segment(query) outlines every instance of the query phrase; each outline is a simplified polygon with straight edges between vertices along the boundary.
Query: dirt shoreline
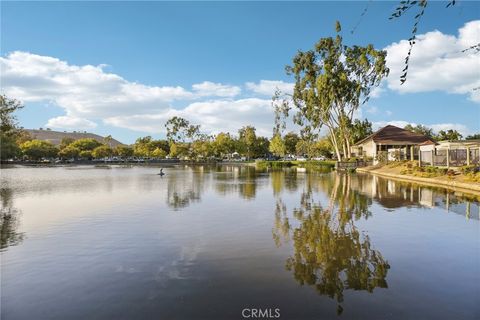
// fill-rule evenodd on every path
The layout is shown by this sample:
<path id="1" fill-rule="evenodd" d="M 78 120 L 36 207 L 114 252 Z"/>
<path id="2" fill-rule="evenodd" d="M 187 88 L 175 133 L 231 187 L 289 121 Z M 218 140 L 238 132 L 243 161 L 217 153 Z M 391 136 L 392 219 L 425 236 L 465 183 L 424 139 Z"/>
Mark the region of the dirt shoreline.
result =
<path id="1" fill-rule="evenodd" d="M 397 174 L 397 173 L 386 172 L 383 168 L 363 167 L 365 168 L 357 168 L 356 172 L 363 173 L 369 173 L 384 177 L 403 181 L 416 183 L 434 187 L 441 187 L 457 191 L 474 194 L 476 195 L 480 195 L 480 184 L 474 182 L 468 183 L 469 182 L 449 181 L 437 178 L 428 178 Z"/>

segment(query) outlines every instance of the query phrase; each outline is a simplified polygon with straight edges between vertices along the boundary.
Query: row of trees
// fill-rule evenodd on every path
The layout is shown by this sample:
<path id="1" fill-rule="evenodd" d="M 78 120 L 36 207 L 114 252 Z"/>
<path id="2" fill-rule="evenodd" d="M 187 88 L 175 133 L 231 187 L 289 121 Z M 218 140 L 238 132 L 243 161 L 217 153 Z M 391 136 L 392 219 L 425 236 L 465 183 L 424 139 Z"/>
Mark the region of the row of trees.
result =
<path id="1" fill-rule="evenodd" d="M 297 134 L 293 132 L 288 133 L 284 136 L 276 134 L 270 139 L 256 134 L 256 128 L 252 126 L 245 126 L 238 130 L 238 135 L 235 136 L 227 132 L 222 132 L 216 135 L 209 135 L 201 133 L 199 125 L 192 125 L 189 121 L 182 118 L 174 117 L 166 123 L 167 135 L 170 145 L 170 156 L 174 157 L 194 159 L 203 158 L 231 158 L 235 153 L 248 159 L 261 158 L 267 157 L 271 155 L 282 157 L 288 154 L 295 155 L 306 155 L 310 157 L 321 155 L 330 156 L 330 147 L 325 140 L 309 141 L 304 140 Z"/>
<path id="2" fill-rule="evenodd" d="M 34 139 L 19 127 L 14 112 L 24 107 L 19 101 L 1 95 L 1 128 L 1 159 L 22 158 L 33 160 L 45 158 L 78 159 L 100 159 L 115 156 L 123 158 L 135 157 L 150 158 L 167 158 L 165 157 L 192 159 L 231 158 L 233 155 L 246 157 L 247 159 L 262 158 L 272 155 L 282 157 L 287 154 L 296 155 L 305 155 L 309 157 L 322 156 L 330 157 L 331 144 L 325 139 L 310 140 L 304 139 L 292 131 L 283 136 L 277 134 L 271 139 L 256 134 L 256 128 L 252 126 L 242 127 L 235 136 L 227 132 L 222 132 L 216 135 L 209 135 L 202 133 L 200 125 L 191 124 L 188 120 L 178 117 L 171 118 L 165 125 L 168 139 L 156 140 L 149 136 L 138 138 L 134 144 L 130 146 L 125 145 L 111 146 L 112 136 L 106 136 L 102 142 L 89 138 L 75 140 L 71 138 L 64 138 L 57 146 L 48 141 Z"/>
<path id="3" fill-rule="evenodd" d="M 453 129 L 443 130 L 436 132 L 431 128 L 420 124 L 414 126 L 414 125 L 409 124 L 404 127 L 404 129 L 427 136 L 437 141 L 454 140 L 461 140 L 464 136 L 456 130 Z M 467 140 L 480 140 L 480 133 L 476 134 L 469 135 L 464 138 Z"/>
<path id="4" fill-rule="evenodd" d="M 313 108 L 300 110 L 296 121 L 308 121 L 307 116 L 312 120 L 303 126 L 300 134 L 292 132 L 281 135 L 285 128 L 277 114 L 277 120 L 272 139 L 257 135 L 255 127 L 251 126 L 242 127 L 235 136 L 227 132 L 222 132 L 216 135 L 208 135 L 201 132 L 201 126 L 192 124 L 188 120 L 178 117 L 172 117 L 165 125 L 168 139 L 155 140 L 150 136 L 139 138 L 132 146 L 120 145 L 114 148 L 111 145 L 112 137 L 107 135 L 102 142 L 94 139 L 78 139 L 64 138 L 57 147 L 48 141 L 36 140 L 20 129 L 13 113 L 23 107 L 17 100 L 11 99 L 1 95 L 1 110 L 0 114 L 1 122 L 0 130 L 1 158 L 6 159 L 23 157 L 34 160 L 45 158 L 80 159 L 99 159 L 108 157 L 117 156 L 125 159 L 133 156 L 145 158 L 164 158 L 169 157 L 196 160 L 218 158 L 224 159 L 234 156 L 242 156 L 248 159 L 263 158 L 273 155 L 280 157 L 288 155 L 305 156 L 309 158 L 322 156 L 328 158 L 335 154 L 338 158 L 349 157 L 350 145 L 373 133 L 372 123 L 367 120 L 350 119 L 345 126 L 332 126 L 327 137 L 319 138 L 318 133 L 314 134 L 313 127 L 322 127 L 323 121 L 315 117 L 315 105 L 309 106 Z M 438 140 L 457 140 L 463 137 L 455 130 L 440 131 L 436 134 L 431 128 L 421 125 L 413 126 L 408 124 L 405 129 L 424 134 Z M 336 113 L 339 109 L 331 106 L 330 112 Z M 469 139 L 479 139 L 478 135 L 465 137 Z M 288 111 L 288 104 L 283 102 L 287 107 L 283 111 Z M 315 120 L 317 125 L 312 125 Z M 317 88 L 312 91 L 317 92 Z"/>

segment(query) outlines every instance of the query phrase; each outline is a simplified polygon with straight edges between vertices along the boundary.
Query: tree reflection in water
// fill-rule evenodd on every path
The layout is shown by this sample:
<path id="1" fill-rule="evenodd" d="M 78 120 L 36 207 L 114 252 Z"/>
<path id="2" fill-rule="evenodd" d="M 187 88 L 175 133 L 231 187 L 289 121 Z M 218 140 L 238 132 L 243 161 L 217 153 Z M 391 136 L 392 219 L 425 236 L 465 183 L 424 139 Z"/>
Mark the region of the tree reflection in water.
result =
<path id="1" fill-rule="evenodd" d="M 12 196 L 12 190 L 8 188 L 0 188 L 0 195 L 2 206 L 0 212 L 0 250 L 2 251 L 6 249 L 7 247 L 19 244 L 24 238 L 24 233 L 17 232 L 19 225 L 19 219 L 20 211 L 13 207 Z"/>
<path id="2" fill-rule="evenodd" d="M 191 203 L 200 201 L 202 192 L 204 192 L 205 186 L 205 169 L 202 165 L 194 168 L 185 166 L 185 170 L 178 172 L 174 172 L 167 175 L 168 184 L 167 191 L 167 202 L 168 206 L 176 210 L 188 207 Z"/>
<path id="3" fill-rule="evenodd" d="M 273 233 L 273 239 L 277 245 L 281 245 L 283 237 L 286 241 L 293 239 L 294 254 L 285 261 L 287 270 L 292 271 L 295 279 L 302 285 L 309 285 L 314 287 L 319 294 L 328 296 L 338 302 L 337 312 L 340 314 L 343 310 L 344 290 L 352 289 L 372 292 L 376 288 L 387 288 L 386 276 L 390 267 L 379 251 L 373 249 L 369 237 L 361 233 L 354 225 L 354 221 L 362 218 L 366 218 L 370 216 L 369 206 L 372 202 L 367 197 L 351 190 L 350 185 L 350 175 L 336 175 L 332 184 L 328 185 L 330 197 L 328 208 L 324 208 L 321 204 L 314 201 L 311 183 L 307 182 L 306 190 L 302 193 L 299 207 L 293 210 L 293 216 L 295 223 L 290 223 L 287 208 L 280 198 L 277 202 L 275 213 L 275 223 Z"/>

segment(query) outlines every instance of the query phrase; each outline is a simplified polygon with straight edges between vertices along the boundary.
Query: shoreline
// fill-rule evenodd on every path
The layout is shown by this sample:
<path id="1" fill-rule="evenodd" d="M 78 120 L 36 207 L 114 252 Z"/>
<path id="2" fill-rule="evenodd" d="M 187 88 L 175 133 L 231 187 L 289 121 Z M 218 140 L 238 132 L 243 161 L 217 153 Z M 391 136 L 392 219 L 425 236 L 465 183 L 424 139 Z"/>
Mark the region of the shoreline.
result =
<path id="1" fill-rule="evenodd" d="M 480 184 L 455 181 L 447 181 L 442 179 L 418 177 L 388 172 L 384 172 L 382 168 L 362 167 L 356 169 L 356 173 L 366 173 L 380 176 L 386 178 L 423 185 L 431 187 L 439 187 L 456 191 L 473 194 L 480 196 Z M 108 163 L 100 162 L 88 162 L 66 163 L 1 163 L 1 167 L 19 166 L 28 167 L 66 167 L 83 165 L 90 166 L 98 166 L 100 167 L 113 165 L 144 166 L 154 166 L 165 165 L 169 166 L 174 165 L 223 165 L 246 166 L 256 166 L 256 162 L 241 161 L 243 162 L 203 162 L 171 161 L 145 162 L 112 162 Z"/>
<path id="2" fill-rule="evenodd" d="M 397 174 L 386 172 L 382 172 L 382 169 L 376 169 L 374 168 L 370 169 L 367 167 L 365 168 L 358 168 L 355 170 L 359 173 L 367 173 L 377 175 L 382 177 L 394 179 L 403 181 L 408 182 L 420 184 L 432 187 L 440 187 L 451 190 L 456 191 L 480 195 L 480 184 L 460 182 L 456 181 L 446 181 L 441 179 L 431 178 L 427 178 L 411 176 Z"/>

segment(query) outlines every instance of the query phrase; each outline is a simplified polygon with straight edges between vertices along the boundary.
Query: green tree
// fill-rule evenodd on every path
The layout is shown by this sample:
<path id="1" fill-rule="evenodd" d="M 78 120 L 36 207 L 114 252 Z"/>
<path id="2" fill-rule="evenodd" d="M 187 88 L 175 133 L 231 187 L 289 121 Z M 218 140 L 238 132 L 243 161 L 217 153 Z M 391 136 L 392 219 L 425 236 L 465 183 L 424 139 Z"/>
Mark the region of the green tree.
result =
<path id="1" fill-rule="evenodd" d="M 17 134 L 15 135 L 16 139 L 17 146 L 23 143 L 28 141 L 33 140 L 33 138 L 27 131 L 23 130 L 19 130 Z"/>
<path id="2" fill-rule="evenodd" d="M 412 132 L 424 135 L 428 137 L 433 138 L 434 134 L 432 129 L 423 125 L 419 124 L 415 126 L 412 125 L 412 124 L 408 124 L 403 128 L 406 130 L 408 130 Z"/>
<path id="3" fill-rule="evenodd" d="M 297 142 L 296 147 L 296 154 L 299 155 L 303 156 L 307 155 L 309 158 L 311 154 L 311 142 L 304 139 L 301 139 Z"/>
<path id="4" fill-rule="evenodd" d="M 346 157 L 350 157 L 351 123 L 355 112 L 360 105 L 368 101 L 371 90 L 380 84 L 381 80 L 388 75 L 389 70 L 386 66 L 386 51 L 375 50 L 372 44 L 363 47 L 355 45 L 350 47 L 343 44 L 340 25 L 337 21 L 336 29 L 337 33 L 335 38 L 330 37 L 320 39 L 312 50 L 306 51 L 299 51 L 293 59 L 293 65 L 286 68 L 288 74 L 294 75 L 295 79 L 293 102 L 296 112 L 294 120 L 298 125 L 310 127 L 312 132 L 317 132 L 322 126 L 326 126 L 329 131 L 331 141 L 338 159 L 342 159 L 341 149 Z M 288 115 L 291 107 L 289 104 L 280 103 L 275 105 L 276 114 Z M 338 131 L 338 138 L 334 131 Z"/>
<path id="5" fill-rule="evenodd" d="M 456 130 L 450 129 L 446 131 L 442 130 L 440 130 L 436 136 L 435 135 L 436 140 L 442 141 L 447 140 L 453 141 L 462 139 L 462 135 Z"/>
<path id="6" fill-rule="evenodd" d="M 190 145 L 187 143 L 178 142 L 174 143 L 170 143 L 170 151 L 169 155 L 173 158 L 185 158 L 189 156 Z"/>
<path id="7" fill-rule="evenodd" d="M 192 125 L 189 121 L 185 119 L 180 117 L 174 116 L 167 121 L 165 125 L 167 132 L 167 137 L 169 141 L 177 141 L 184 142 L 188 139 L 194 139 L 199 132 L 201 126 L 197 125 Z"/>
<path id="8" fill-rule="evenodd" d="M 253 157 L 255 153 L 255 148 L 257 141 L 256 133 L 256 129 L 252 126 L 245 126 L 238 130 L 239 136 L 239 142 L 245 155 L 249 159 Z"/>
<path id="9" fill-rule="evenodd" d="M 471 135 L 470 135 L 466 137 L 466 140 L 480 140 L 480 133 L 475 134 Z"/>
<path id="10" fill-rule="evenodd" d="M 352 124 L 351 127 L 351 143 L 355 143 L 365 138 L 373 133 L 372 125 L 373 124 L 367 120 L 369 119 L 366 119 L 362 121 L 358 119 L 355 119 Z"/>
<path id="11" fill-rule="evenodd" d="M 331 158 L 332 154 L 332 147 L 329 139 L 324 138 L 314 142 L 311 148 L 311 154 L 314 156 L 322 156 L 327 158 Z"/>
<path id="12" fill-rule="evenodd" d="M 103 140 L 104 144 L 111 148 L 112 148 L 112 144 L 113 138 L 111 135 L 107 135 L 107 136 L 103 138 Z"/>
<path id="13" fill-rule="evenodd" d="M 149 145 L 152 141 L 152 137 L 150 136 L 145 136 L 147 137 L 142 137 L 137 139 L 133 147 L 134 153 L 135 156 L 140 157 L 151 157 Z"/>
<path id="14" fill-rule="evenodd" d="M 97 159 L 107 158 L 108 157 L 112 156 L 113 152 L 113 151 L 109 146 L 105 145 L 103 145 L 96 147 L 92 152 L 92 156 Z"/>
<path id="15" fill-rule="evenodd" d="M 296 146 L 300 139 L 298 135 L 299 134 L 297 134 L 293 132 L 290 132 L 285 135 L 284 140 L 286 151 L 287 154 L 296 154 Z"/>
<path id="16" fill-rule="evenodd" d="M 35 160 L 39 160 L 43 158 L 51 158 L 57 156 L 58 149 L 51 143 L 47 141 L 39 140 L 33 140 L 22 143 L 20 147 L 23 154 L 30 159 Z"/>
<path id="17" fill-rule="evenodd" d="M 133 147 L 135 155 L 139 157 L 154 157 L 153 152 L 157 149 L 162 149 L 167 155 L 170 151 L 170 146 L 168 141 L 164 140 L 154 140 L 151 136 L 142 137 L 137 139 Z"/>
<path id="18" fill-rule="evenodd" d="M 271 152 L 275 155 L 281 157 L 285 156 L 286 151 L 286 147 L 284 141 L 280 135 L 281 134 L 279 134 L 274 135 L 274 136 L 270 142 L 269 149 L 270 153 Z"/>
<path id="19" fill-rule="evenodd" d="M 69 158 L 73 158 L 73 159 L 77 158 L 80 154 L 81 150 L 77 148 L 69 145 L 63 148 L 58 152 L 58 156 L 64 159 Z"/>
<path id="20" fill-rule="evenodd" d="M 161 149 L 167 154 L 168 154 L 170 150 L 169 142 L 166 140 L 152 140 L 147 144 L 147 148 L 152 151 L 156 150 L 157 149 Z"/>
<path id="21" fill-rule="evenodd" d="M 154 151 L 153 149 L 152 156 L 155 158 L 160 158 L 162 159 L 166 157 L 167 155 L 166 151 L 162 149 L 157 147 Z"/>
<path id="22" fill-rule="evenodd" d="M 229 133 L 224 133 L 222 132 L 217 135 L 216 136 L 213 142 L 213 148 L 215 156 L 221 157 L 222 158 L 226 156 L 231 154 L 236 151 L 234 139 L 231 137 Z"/>
<path id="23" fill-rule="evenodd" d="M 17 139 L 22 131 L 18 126 L 18 123 L 14 113 L 24 107 L 19 100 L 11 99 L 4 95 L 0 95 L 0 155 L 1 159 L 8 159 L 16 157 L 20 154 L 20 150 L 17 144 Z"/>
<path id="24" fill-rule="evenodd" d="M 75 139 L 68 137 L 63 137 L 61 140 L 61 141 L 59 145 L 59 149 L 61 150 L 67 147 L 75 141 Z"/>
<path id="25" fill-rule="evenodd" d="M 201 159 L 205 160 L 211 158 L 214 154 L 214 150 L 212 142 L 208 139 L 201 139 L 194 141 L 191 145 L 191 157 L 197 159 Z"/>
<path id="26" fill-rule="evenodd" d="M 80 151 L 79 156 L 81 158 L 91 160 L 93 157 L 92 151 L 90 150 L 82 150 L 84 151 Z"/>
<path id="27" fill-rule="evenodd" d="M 20 155 L 21 151 L 16 142 L 16 140 L 14 136 L 9 135 L 2 132 L 0 132 L 0 155 L 2 160 L 14 158 Z"/>
<path id="28" fill-rule="evenodd" d="M 254 149 L 253 148 L 254 152 L 253 157 L 257 158 L 261 157 L 265 157 L 267 156 L 269 152 L 269 148 L 270 142 L 268 138 L 266 137 L 257 137 L 255 142 Z"/>
<path id="29" fill-rule="evenodd" d="M 134 150 L 132 147 L 124 145 L 118 145 L 115 149 L 115 153 L 119 156 L 123 158 L 125 158 L 132 157 L 134 154 Z"/>
<path id="30" fill-rule="evenodd" d="M 76 148 L 77 148 L 81 151 L 92 151 L 96 148 L 100 146 L 102 146 L 102 144 L 96 140 L 92 138 L 82 138 L 84 139 L 80 139 L 76 140 L 69 145 Z"/>
<path id="31" fill-rule="evenodd" d="M 15 133 L 19 130 L 18 125 L 17 119 L 14 114 L 17 111 L 23 108 L 25 106 L 21 102 L 15 99 L 11 99 L 4 95 L 0 95 L 0 132 L 6 134 L 11 134 Z"/>

